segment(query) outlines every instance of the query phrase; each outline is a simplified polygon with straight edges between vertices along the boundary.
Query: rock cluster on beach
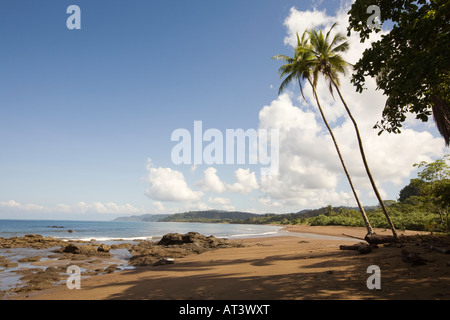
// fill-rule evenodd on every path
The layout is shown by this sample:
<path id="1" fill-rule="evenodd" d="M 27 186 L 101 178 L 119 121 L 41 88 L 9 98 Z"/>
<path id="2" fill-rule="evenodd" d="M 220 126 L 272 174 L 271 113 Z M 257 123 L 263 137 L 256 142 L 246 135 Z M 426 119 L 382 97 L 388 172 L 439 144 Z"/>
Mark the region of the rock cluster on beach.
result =
<path id="1" fill-rule="evenodd" d="M 69 254 L 81 255 L 90 256 L 99 255 L 104 256 L 108 256 L 110 255 L 109 251 L 111 250 L 111 246 L 104 244 L 95 244 L 91 243 L 85 244 L 79 244 L 69 243 L 64 245 L 59 249 L 54 251 L 58 253 Z"/>
<path id="2" fill-rule="evenodd" d="M 166 234 L 158 243 L 150 241 L 143 241 L 138 244 L 131 246 L 130 251 L 132 255 L 129 264 L 135 266 L 141 266 L 169 264 L 172 263 L 170 259 L 183 257 L 193 253 L 197 254 L 220 248 L 229 248 L 242 246 L 242 244 L 225 239 L 217 238 L 213 236 L 205 236 L 195 232 L 189 232 L 185 234 L 173 233 Z"/>
<path id="3" fill-rule="evenodd" d="M 34 234 L 27 234 L 27 235 L 20 237 L 15 236 L 7 238 L 0 237 L 0 248 L 26 248 L 30 247 L 36 249 L 42 249 L 56 247 L 63 245 L 68 242 L 63 240 L 50 237 L 44 237 L 40 235 Z"/>

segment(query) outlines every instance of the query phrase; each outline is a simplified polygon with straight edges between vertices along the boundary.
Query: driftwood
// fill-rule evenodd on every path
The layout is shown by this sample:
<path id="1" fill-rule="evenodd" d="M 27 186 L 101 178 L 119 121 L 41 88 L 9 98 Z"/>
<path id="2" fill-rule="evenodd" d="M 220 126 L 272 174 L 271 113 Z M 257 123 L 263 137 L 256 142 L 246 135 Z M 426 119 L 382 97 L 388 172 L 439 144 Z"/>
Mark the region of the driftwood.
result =
<path id="1" fill-rule="evenodd" d="M 396 242 L 399 240 L 392 236 L 384 235 L 380 235 L 373 233 L 375 234 L 367 234 L 364 239 L 366 241 L 370 244 L 375 244 L 392 243 Z"/>
<path id="2" fill-rule="evenodd" d="M 353 245 L 341 245 L 339 246 L 340 250 L 356 250 L 361 254 L 366 254 L 371 252 L 373 248 L 379 248 L 375 245 L 357 244 Z"/>
<path id="3" fill-rule="evenodd" d="M 353 245 L 341 245 L 339 246 L 340 250 L 358 250 L 360 246 L 363 246 L 360 244 L 357 244 Z"/>
<path id="4" fill-rule="evenodd" d="M 373 233 L 375 234 L 368 234 L 363 238 L 346 234 L 343 233 L 342 235 L 352 238 L 365 241 L 370 244 L 374 244 L 391 243 L 397 242 L 397 238 L 396 240 L 393 236 L 387 235 L 380 235 Z"/>
<path id="5" fill-rule="evenodd" d="M 347 235 L 349 234 L 342 233 L 343 236 L 344 234 L 344 236 L 360 240 L 364 240 L 363 241 L 366 239 L 358 237 L 351 235 Z"/>

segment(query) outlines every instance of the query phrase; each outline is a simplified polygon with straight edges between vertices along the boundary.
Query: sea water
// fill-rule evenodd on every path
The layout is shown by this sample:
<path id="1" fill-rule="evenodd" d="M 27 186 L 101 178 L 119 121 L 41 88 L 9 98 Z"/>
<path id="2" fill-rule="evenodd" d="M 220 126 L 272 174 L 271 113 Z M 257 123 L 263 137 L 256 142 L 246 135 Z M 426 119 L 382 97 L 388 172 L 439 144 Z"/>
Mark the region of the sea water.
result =
<path id="1" fill-rule="evenodd" d="M 0 219 L 0 237 L 8 238 L 14 236 L 23 236 L 27 234 L 38 234 L 43 236 L 69 240 L 90 240 L 94 239 L 99 242 L 106 242 L 118 240 L 155 240 L 160 238 L 167 233 L 178 233 L 197 232 L 206 236 L 213 235 L 219 238 L 227 238 L 231 239 L 242 238 L 257 237 L 275 235 L 282 229 L 278 226 L 246 224 L 223 224 L 201 223 L 161 222 L 130 222 L 108 221 L 79 221 L 57 220 L 12 220 Z"/>

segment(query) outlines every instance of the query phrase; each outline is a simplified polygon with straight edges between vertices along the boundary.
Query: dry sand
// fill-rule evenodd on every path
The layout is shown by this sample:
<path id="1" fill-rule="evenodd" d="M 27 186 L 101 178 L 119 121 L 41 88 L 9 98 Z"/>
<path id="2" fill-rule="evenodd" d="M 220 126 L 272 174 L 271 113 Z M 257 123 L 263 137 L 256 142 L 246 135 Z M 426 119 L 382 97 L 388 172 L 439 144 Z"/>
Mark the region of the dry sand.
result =
<path id="1" fill-rule="evenodd" d="M 301 225 L 287 228 L 292 235 L 240 240 L 246 246 L 239 248 L 226 248 L 188 256 L 175 260 L 174 264 L 158 266 L 143 267 L 107 274 L 94 276 L 81 280 L 81 289 L 70 290 L 64 285 L 37 292 L 9 297 L 8 299 L 61 300 L 109 300 L 113 299 L 154 300 L 203 300 L 207 299 L 222 300 L 272 300 L 317 299 L 450 299 L 450 255 L 435 252 L 415 244 L 408 244 L 401 247 L 386 247 L 382 245 L 368 254 L 360 254 L 356 251 L 339 250 L 339 245 L 358 243 L 358 239 L 346 240 L 324 240 L 305 237 L 294 232 L 304 232 L 327 235 L 340 236 L 344 234 L 360 237 L 365 235 L 364 228 L 338 227 L 314 227 Z M 425 265 L 414 266 L 402 260 L 401 250 L 406 248 L 419 251 L 422 257 L 428 260 Z M 370 265 L 377 265 L 381 271 L 381 289 L 368 290 L 366 280 L 372 275 L 366 272 Z M 376 230 L 381 234 L 390 234 L 385 230 Z M 408 232 L 405 234 L 418 234 L 418 232 Z"/>

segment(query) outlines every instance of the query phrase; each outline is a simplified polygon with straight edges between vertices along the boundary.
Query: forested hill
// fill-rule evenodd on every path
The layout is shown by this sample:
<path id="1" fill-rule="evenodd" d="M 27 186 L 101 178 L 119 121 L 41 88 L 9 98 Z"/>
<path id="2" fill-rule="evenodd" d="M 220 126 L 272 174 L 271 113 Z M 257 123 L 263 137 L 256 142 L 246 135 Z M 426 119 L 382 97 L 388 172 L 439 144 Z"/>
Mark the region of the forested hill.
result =
<path id="1" fill-rule="evenodd" d="M 194 211 L 172 214 L 153 214 L 135 215 L 127 217 L 119 217 L 113 220 L 116 221 L 132 221 L 155 222 L 201 222 L 226 223 L 247 221 L 250 219 L 260 217 L 260 215 L 252 213 L 236 211 L 210 210 L 205 211 Z"/>
<path id="2" fill-rule="evenodd" d="M 334 207 L 336 208 L 330 206 L 317 209 L 308 209 L 293 213 L 277 214 L 269 213 L 263 214 L 259 214 L 237 211 L 212 210 L 200 211 L 194 211 L 172 214 L 159 215 L 153 214 L 148 214 L 137 216 L 115 218 L 115 221 L 133 221 L 156 222 L 193 222 L 216 223 L 245 223 L 256 224 L 279 223 L 286 223 L 288 220 L 292 222 L 298 219 L 303 219 L 317 216 L 323 214 L 327 215 L 334 210 L 339 211 L 357 210 L 357 208 L 343 207 Z"/>
<path id="3" fill-rule="evenodd" d="M 213 223 L 240 222 L 250 220 L 248 219 L 259 217 L 260 215 L 252 213 L 236 211 L 209 210 L 208 210 L 206 211 L 193 211 L 168 215 L 164 218 L 159 220 L 161 222 L 206 222 Z"/>

